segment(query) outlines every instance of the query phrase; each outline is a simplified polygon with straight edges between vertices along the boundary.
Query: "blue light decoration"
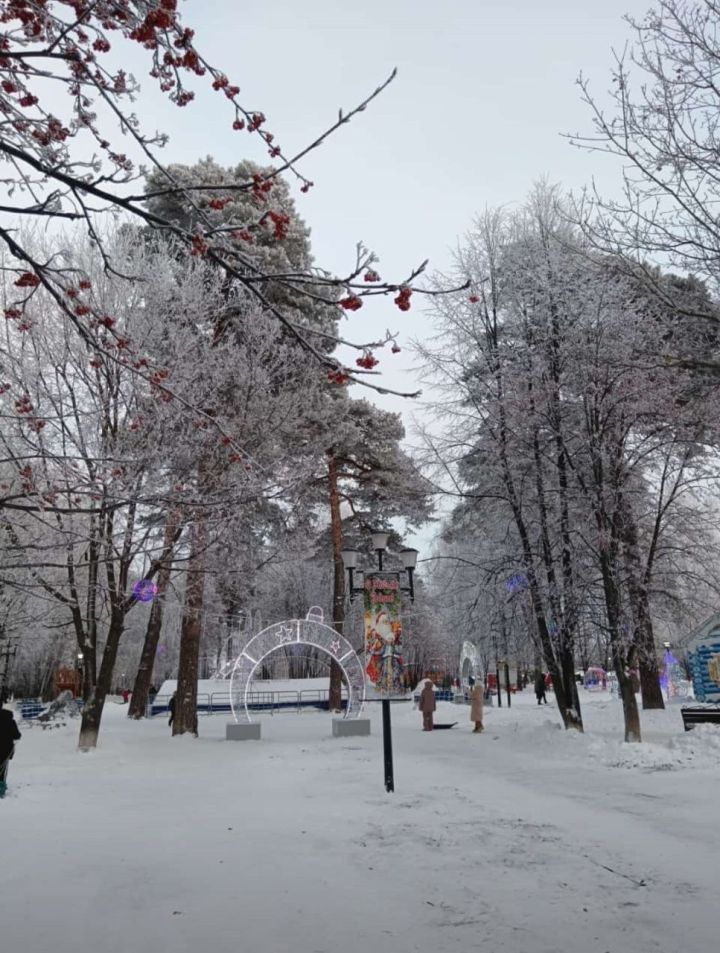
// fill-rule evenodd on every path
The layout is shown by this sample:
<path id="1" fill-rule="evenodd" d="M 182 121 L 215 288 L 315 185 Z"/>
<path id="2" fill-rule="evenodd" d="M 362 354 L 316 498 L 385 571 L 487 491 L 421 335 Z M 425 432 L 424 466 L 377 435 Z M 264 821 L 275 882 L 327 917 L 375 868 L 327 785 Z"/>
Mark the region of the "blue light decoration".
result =
<path id="1" fill-rule="evenodd" d="M 157 594 L 157 586 L 152 580 L 146 579 L 141 579 L 134 584 L 132 590 L 134 597 L 141 602 L 151 602 Z"/>
<path id="2" fill-rule="evenodd" d="M 505 585 L 509 593 L 514 594 L 528 588 L 528 581 L 526 576 L 522 573 L 516 573 L 507 579 Z"/>
<path id="3" fill-rule="evenodd" d="M 673 654 L 669 647 L 664 654 L 664 664 L 662 672 L 660 676 L 660 683 L 668 701 L 672 698 L 677 697 L 680 693 L 680 682 L 682 678 L 682 670 L 678 660 Z"/>

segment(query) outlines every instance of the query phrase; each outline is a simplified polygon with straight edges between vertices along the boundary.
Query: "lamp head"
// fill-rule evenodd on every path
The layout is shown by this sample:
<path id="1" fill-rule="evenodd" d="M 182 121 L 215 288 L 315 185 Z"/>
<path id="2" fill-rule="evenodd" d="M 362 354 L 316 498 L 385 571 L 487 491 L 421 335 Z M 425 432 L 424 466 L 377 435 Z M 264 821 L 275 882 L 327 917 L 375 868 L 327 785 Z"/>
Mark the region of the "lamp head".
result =
<path id="1" fill-rule="evenodd" d="M 344 568 L 347 570 L 356 569 L 358 561 L 358 551 L 347 549 L 342 551 L 341 555 L 342 557 Z"/>
<path id="2" fill-rule="evenodd" d="M 372 533 L 372 546 L 375 551 L 383 551 L 387 549 L 389 533 L 382 531 L 377 531 Z"/>

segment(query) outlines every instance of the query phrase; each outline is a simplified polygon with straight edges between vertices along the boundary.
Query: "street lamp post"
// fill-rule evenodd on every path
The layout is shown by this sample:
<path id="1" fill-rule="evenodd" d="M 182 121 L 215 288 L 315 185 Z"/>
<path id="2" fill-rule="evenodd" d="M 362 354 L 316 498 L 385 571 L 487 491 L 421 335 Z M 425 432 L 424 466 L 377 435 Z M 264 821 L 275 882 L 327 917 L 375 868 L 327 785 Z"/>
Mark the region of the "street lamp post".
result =
<path id="1" fill-rule="evenodd" d="M 79 697 L 83 697 L 84 681 L 84 674 L 83 670 L 84 666 L 84 654 L 78 651 L 77 656 L 77 665 L 76 663 L 79 687 L 77 693 Z"/>
<path id="2" fill-rule="evenodd" d="M 413 576 L 417 561 L 417 550 L 409 548 L 401 551 L 402 570 L 384 571 L 383 558 L 388 542 L 388 533 L 381 531 L 372 533 L 372 547 L 377 555 L 378 571 L 386 576 L 393 576 L 397 580 L 394 585 L 398 592 L 406 592 L 414 602 L 414 580 Z M 390 698 L 385 694 L 382 698 L 384 774 L 385 788 L 387 792 L 394 792 L 394 772 L 392 748 Z M 365 592 L 365 573 L 358 569 L 359 553 L 351 549 L 342 550 L 343 563 L 348 575 L 350 600 L 353 601 L 356 594 Z M 355 586 L 355 575 L 356 571 L 364 577 L 360 586 Z M 401 573 L 407 574 L 407 587 L 399 584 Z M 387 684 L 380 688 L 381 692 L 387 693 L 392 687 Z M 387 647 L 389 652 L 394 651 L 389 643 Z"/>

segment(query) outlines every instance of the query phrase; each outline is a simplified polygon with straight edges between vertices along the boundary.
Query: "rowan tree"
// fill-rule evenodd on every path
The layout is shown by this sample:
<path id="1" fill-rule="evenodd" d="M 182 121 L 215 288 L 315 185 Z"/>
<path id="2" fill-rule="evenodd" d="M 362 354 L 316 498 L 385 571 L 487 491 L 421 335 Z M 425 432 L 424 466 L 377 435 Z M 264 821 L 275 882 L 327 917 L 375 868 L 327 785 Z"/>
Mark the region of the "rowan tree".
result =
<path id="1" fill-rule="evenodd" d="M 0 52 L 0 110 L 3 120 L 0 144 L 9 199 L 1 208 L 0 238 L 13 258 L 14 292 L 9 309 L 32 320 L 35 292 L 42 286 L 55 300 L 78 335 L 94 347 L 93 323 L 101 317 L 93 308 L 81 314 L 66 292 L 75 286 L 75 274 L 57 255 L 39 258 L 16 231 L 18 221 L 82 222 L 108 269 L 126 276 L 103 241 L 102 216 L 116 213 L 157 230 L 181 244 L 189 254 L 212 263 L 271 312 L 278 323 L 341 384 L 364 376 L 361 369 L 344 367 L 267 294 L 268 284 L 280 284 L 314 300 L 318 294 L 352 314 L 372 296 L 392 295 L 400 312 L 410 309 L 415 280 L 424 266 L 412 270 L 402 282 L 382 282 L 373 255 L 361 246 L 346 275 L 338 277 L 305 266 L 289 274 L 267 274 L 248 248 L 267 229 L 277 243 L 285 240 L 291 225 L 286 210 L 273 202 L 282 175 L 291 176 L 305 193 L 314 185 L 299 170 L 300 159 L 364 110 L 394 77 L 394 73 L 355 108 L 338 114 L 337 120 L 293 157 L 285 154 L 262 112 L 245 104 L 237 80 L 207 60 L 196 43 L 193 29 L 184 23 L 175 0 L 7 0 L 0 14 L 5 31 Z M 149 132 L 131 108 L 142 92 L 124 63 L 131 51 L 146 53 L 149 75 L 175 106 L 188 110 L 188 122 L 197 86 L 227 101 L 227 134 L 241 138 L 249 134 L 262 143 L 274 165 L 259 171 L 241 167 L 226 181 L 180 181 L 159 156 L 167 137 Z M 184 222 L 158 214 L 158 203 L 174 199 L 193 213 Z M 134 187 L 145 165 L 153 174 L 152 202 L 143 187 Z M 383 342 L 346 342 L 364 351 L 383 346 Z M 196 198 L 213 191 L 207 203 Z"/>

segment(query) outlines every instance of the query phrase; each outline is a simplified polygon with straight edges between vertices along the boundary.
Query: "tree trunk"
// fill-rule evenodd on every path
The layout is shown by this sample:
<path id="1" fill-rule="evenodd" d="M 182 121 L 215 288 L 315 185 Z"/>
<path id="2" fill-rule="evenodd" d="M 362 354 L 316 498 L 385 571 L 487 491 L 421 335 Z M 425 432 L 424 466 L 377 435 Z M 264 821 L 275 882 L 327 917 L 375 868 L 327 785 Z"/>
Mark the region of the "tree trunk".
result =
<path id="1" fill-rule="evenodd" d="M 637 652 L 643 710 L 664 709 L 665 705 L 662 693 L 656 647 L 649 607 L 647 603 L 647 591 L 639 594 L 639 603 L 636 608 L 637 631 L 635 641 Z"/>
<path id="2" fill-rule="evenodd" d="M 110 624 L 97 680 L 83 708 L 79 741 L 79 748 L 84 751 L 89 751 L 96 747 L 106 697 L 110 690 L 120 639 L 124 629 L 125 612 L 119 606 L 114 605 L 111 610 Z"/>
<path id="3" fill-rule="evenodd" d="M 135 719 L 143 718 L 146 711 L 150 686 L 152 682 L 153 669 L 162 626 L 164 600 L 172 571 L 172 561 L 165 561 L 159 570 L 157 578 L 157 593 L 153 602 L 147 626 L 141 657 L 132 692 L 128 713 L 128 717 Z M 179 513 L 173 511 L 167 519 L 163 543 L 163 553 L 171 551 L 178 532 L 180 520 Z"/>
<path id="4" fill-rule="evenodd" d="M 642 741 L 639 711 L 631 677 L 625 667 L 625 661 L 614 646 L 613 651 L 613 657 L 623 708 L 625 732 L 624 742 L 638 743 Z"/>
<path id="5" fill-rule="evenodd" d="M 628 668 L 628 653 L 624 652 L 621 636 L 621 611 L 620 596 L 613 569 L 613 555 L 607 549 L 600 552 L 600 564 L 613 662 L 623 706 L 624 724 L 624 741 L 629 742 L 641 742 L 641 727 L 637 702 Z"/>
<path id="6" fill-rule="evenodd" d="M 331 531 L 333 555 L 333 618 L 332 625 L 339 635 L 344 636 L 345 608 L 345 571 L 342 558 L 343 540 L 338 482 L 337 459 L 331 451 L 329 455 L 328 477 L 331 523 Z M 328 706 L 330 711 L 340 712 L 342 707 L 342 669 L 335 659 L 331 658 Z"/>
<path id="7" fill-rule="evenodd" d="M 98 583 L 101 540 L 98 534 L 100 532 L 97 526 L 93 525 L 91 538 L 89 543 L 87 555 L 88 575 L 85 631 L 83 641 L 82 686 L 83 698 L 86 705 L 94 693 L 98 676 L 97 671 L 97 630 L 98 626 L 97 617 L 97 604 L 99 589 Z M 105 516 L 100 519 L 100 525 L 104 525 Z"/>
<path id="8" fill-rule="evenodd" d="M 559 584 L 556 562 L 551 538 L 549 509 L 545 486 L 544 459 L 540 444 L 540 432 L 536 425 L 533 430 L 533 457 L 535 468 L 535 485 L 538 503 L 540 537 L 541 541 L 540 554 L 547 582 L 547 603 L 556 627 L 555 640 L 551 639 L 545 620 L 546 616 L 542 612 L 543 626 L 539 628 L 545 660 L 553 679 L 553 688 L 564 726 L 583 730 L 577 688 L 574 676 L 574 621 L 572 611 L 567 611 L 562 598 L 557 597 L 564 590 Z M 562 532 L 569 537 L 563 544 L 561 568 L 561 577 L 565 591 L 572 592 L 571 554 L 568 528 Z M 531 384 L 528 384 L 530 413 L 535 417 L 535 407 Z M 564 454 L 560 440 L 559 463 L 564 465 Z M 531 558 L 531 552 L 525 544 L 526 559 Z M 534 597 L 540 599 L 536 584 Z"/>
<path id="9" fill-rule="evenodd" d="M 665 705 L 660 684 L 660 675 L 656 653 L 654 635 L 651 622 L 648 618 L 649 629 L 642 628 L 639 633 L 638 644 L 638 658 L 642 703 L 643 709 L 664 709 Z"/>
<path id="10" fill-rule="evenodd" d="M 88 639 L 82 646 L 83 658 L 80 665 L 81 681 L 81 693 L 85 703 L 87 703 L 94 692 L 96 684 L 96 644 Z"/>
<path id="11" fill-rule="evenodd" d="M 180 652 L 175 712 L 173 723 L 173 736 L 187 733 L 198 734 L 197 706 L 197 689 L 200 643 L 202 631 L 202 613 L 204 597 L 204 571 L 205 542 L 207 530 L 204 516 L 198 515 L 193 523 L 187 569 L 187 580 L 184 609 L 181 628 Z"/>
<path id="12" fill-rule="evenodd" d="M 634 642 L 637 648 L 643 709 L 665 709 L 664 701 L 660 684 L 660 677 L 646 581 L 643 576 L 641 567 L 637 528 L 634 516 L 624 496 L 622 500 L 622 528 L 626 571 L 633 618 L 636 630 Z"/>

